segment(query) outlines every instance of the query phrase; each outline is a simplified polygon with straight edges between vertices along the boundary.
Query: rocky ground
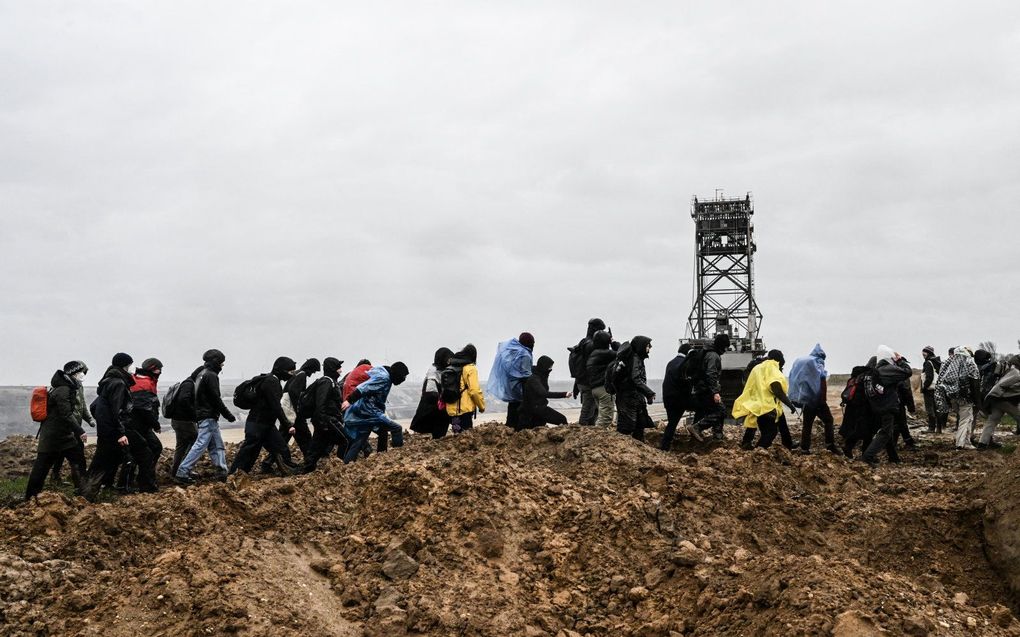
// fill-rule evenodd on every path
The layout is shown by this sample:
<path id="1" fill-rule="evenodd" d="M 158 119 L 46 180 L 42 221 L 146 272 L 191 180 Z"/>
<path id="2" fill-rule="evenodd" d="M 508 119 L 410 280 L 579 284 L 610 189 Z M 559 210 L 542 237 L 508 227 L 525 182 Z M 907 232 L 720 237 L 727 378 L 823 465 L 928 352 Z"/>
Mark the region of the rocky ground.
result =
<path id="1" fill-rule="evenodd" d="M 827 454 L 796 456 L 783 449 L 741 452 L 733 440 L 717 445 L 681 438 L 671 454 L 609 432 L 574 426 L 514 434 L 496 423 L 438 441 L 413 439 L 405 448 L 345 466 L 332 459 L 316 475 L 293 478 L 245 478 L 93 505 L 49 491 L 34 504 L 0 510 L 0 613 L 8 635 L 518 635 L 575 637 L 581 635 L 1020 635 L 1009 587 L 1020 584 L 1016 455 L 954 451 L 949 440 L 921 436 L 922 450 L 904 455 L 904 464 L 877 470 Z M 10 449 L 22 443 L 2 443 L 3 471 L 16 464 Z"/>

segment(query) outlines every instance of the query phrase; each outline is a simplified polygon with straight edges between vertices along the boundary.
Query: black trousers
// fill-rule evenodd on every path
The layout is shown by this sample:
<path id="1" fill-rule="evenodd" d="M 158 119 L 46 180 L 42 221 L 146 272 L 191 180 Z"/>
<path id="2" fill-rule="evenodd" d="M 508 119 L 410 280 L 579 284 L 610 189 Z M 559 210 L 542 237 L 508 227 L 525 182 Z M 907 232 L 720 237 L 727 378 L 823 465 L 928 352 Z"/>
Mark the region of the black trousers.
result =
<path id="1" fill-rule="evenodd" d="M 696 396 L 694 411 L 694 425 L 699 431 L 703 431 L 707 429 L 712 429 L 714 433 L 722 434 L 723 424 L 726 414 L 726 406 L 722 403 L 716 403 L 710 393 Z"/>
<path id="2" fill-rule="evenodd" d="M 885 448 L 890 462 L 900 462 L 894 443 L 895 421 L 895 413 L 886 413 L 880 415 L 880 425 L 878 430 L 874 437 L 863 453 L 862 458 L 868 462 L 875 462 L 878 452 Z"/>
<path id="3" fill-rule="evenodd" d="M 622 434 L 630 436 L 643 442 L 645 429 L 654 425 L 647 411 L 647 401 L 644 395 L 635 391 L 625 391 L 617 394 L 616 402 L 617 412 L 617 431 Z"/>
<path id="4" fill-rule="evenodd" d="M 591 426 L 595 424 L 598 416 L 598 404 L 593 395 L 591 387 L 587 386 L 578 385 L 581 402 L 581 412 L 579 418 L 579 424 L 587 426 Z"/>
<path id="5" fill-rule="evenodd" d="M 289 431 L 289 427 L 281 424 L 279 428 L 284 444 L 288 446 L 292 437 L 295 441 L 302 454 L 303 457 L 308 455 L 313 435 L 305 418 L 299 417 L 295 421 L 294 425 L 295 432 L 292 436 Z"/>
<path id="6" fill-rule="evenodd" d="M 670 399 L 664 399 L 664 404 L 667 414 L 667 424 L 660 443 L 660 449 L 665 450 L 669 450 L 672 445 L 677 427 L 687 408 L 686 401 Z"/>
<path id="7" fill-rule="evenodd" d="M 123 462 L 127 454 L 126 449 L 117 443 L 116 439 L 98 438 L 95 453 L 87 471 L 83 493 L 87 499 L 93 499 L 100 487 L 112 487 L 114 482 L 117 470 Z"/>
<path id="8" fill-rule="evenodd" d="M 162 445 L 155 433 L 150 429 L 143 430 L 129 429 L 125 432 L 129 442 L 127 450 L 135 465 L 135 469 L 125 471 L 137 471 L 137 482 L 139 490 L 145 492 L 155 492 L 157 488 L 155 471 L 157 462 L 162 452 Z"/>
<path id="9" fill-rule="evenodd" d="M 61 471 L 66 455 L 67 454 L 62 454 L 53 465 L 50 473 L 51 475 L 51 479 L 55 482 L 60 482 L 61 478 Z M 79 440 L 78 443 L 83 457 L 84 459 L 84 443 Z M 85 471 L 83 470 L 80 477 L 84 478 Z"/>
<path id="10" fill-rule="evenodd" d="M 84 477 L 86 472 L 84 450 L 81 444 L 65 450 L 56 452 L 42 452 L 38 453 L 33 465 L 27 484 L 25 498 L 27 500 L 32 498 L 42 491 L 46 478 L 53 466 L 67 458 L 70 466 L 71 476 L 77 493 L 83 493 L 84 487 Z"/>
<path id="11" fill-rule="evenodd" d="M 912 447 L 915 442 L 909 430 L 907 418 L 906 407 L 901 406 L 899 410 L 895 414 L 895 424 L 893 441 L 894 445 L 898 442 L 899 438 L 902 437 L 906 445 Z"/>
<path id="12" fill-rule="evenodd" d="M 762 433 L 757 446 L 763 448 L 769 448 L 778 434 L 784 447 L 790 450 L 794 448 L 792 437 L 785 414 L 780 415 L 778 421 L 774 412 L 758 417 L 758 429 L 745 428 L 742 442 L 742 446 L 748 448 L 752 445 L 756 431 Z"/>
<path id="13" fill-rule="evenodd" d="M 801 449 L 806 450 L 810 450 L 813 423 L 816 417 L 823 423 L 824 429 L 825 443 L 827 447 L 831 447 L 835 445 L 834 425 L 834 419 L 829 407 L 825 402 L 817 405 L 804 406 L 802 417 L 802 427 L 800 445 Z"/>
<path id="14" fill-rule="evenodd" d="M 175 447 L 171 475 L 176 476 L 179 466 L 190 450 L 197 438 L 197 426 L 196 422 L 180 421 L 173 420 L 171 426 L 175 433 Z"/>
<path id="15" fill-rule="evenodd" d="M 517 431 L 521 430 L 518 426 L 519 420 L 519 410 L 521 405 L 521 401 L 509 401 L 508 405 L 506 425 Z"/>
<path id="16" fill-rule="evenodd" d="M 340 423 L 326 424 L 321 425 L 313 423 L 314 430 L 307 453 L 304 459 L 303 471 L 309 473 L 315 470 L 319 461 L 329 456 L 336 449 L 337 456 L 342 459 L 346 453 L 349 445 L 347 438 L 340 431 Z"/>
<path id="17" fill-rule="evenodd" d="M 260 424 L 250 414 L 245 424 L 245 437 L 229 469 L 228 474 L 234 474 L 238 469 L 250 473 L 262 449 L 265 448 L 271 456 L 278 456 L 285 465 L 293 465 L 288 447 L 284 444 L 283 439 L 275 423 Z"/>
<path id="18" fill-rule="evenodd" d="M 515 427 L 517 431 L 534 428 L 542 427 L 549 424 L 561 426 L 567 424 L 567 419 L 565 415 L 557 411 L 547 405 L 535 411 L 520 412 L 518 423 Z"/>

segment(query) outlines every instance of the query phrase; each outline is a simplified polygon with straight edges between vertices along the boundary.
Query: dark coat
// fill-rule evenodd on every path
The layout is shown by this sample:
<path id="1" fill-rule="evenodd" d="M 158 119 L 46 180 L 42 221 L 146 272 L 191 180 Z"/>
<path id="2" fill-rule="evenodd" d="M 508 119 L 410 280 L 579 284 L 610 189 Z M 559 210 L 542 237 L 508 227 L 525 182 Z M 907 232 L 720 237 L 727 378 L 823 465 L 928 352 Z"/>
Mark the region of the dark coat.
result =
<path id="1" fill-rule="evenodd" d="M 281 404 L 283 393 L 283 386 L 279 377 L 271 373 L 263 376 L 258 385 L 256 401 L 249 413 L 249 418 L 253 418 L 258 426 L 273 426 L 278 421 L 287 427 L 293 426 L 283 411 Z"/>
<path id="2" fill-rule="evenodd" d="M 679 354 L 667 364 L 662 388 L 662 396 L 663 402 L 678 403 L 685 403 L 689 401 L 691 392 L 691 387 L 685 379 L 683 373 L 683 365 L 686 359 L 685 354 Z"/>
<path id="3" fill-rule="evenodd" d="M 865 439 L 873 435 L 878 428 L 869 397 L 868 388 L 877 385 L 878 377 L 874 369 L 866 366 L 856 366 L 851 373 L 851 379 L 856 380 L 857 386 L 854 397 L 845 404 L 842 424 L 838 433 L 845 438 L 858 440 Z"/>
<path id="4" fill-rule="evenodd" d="M 698 373 L 694 375 L 694 381 L 693 392 L 702 397 L 710 397 L 721 392 L 721 384 L 720 380 L 721 372 L 721 353 L 712 348 L 705 349 L 702 365 L 702 370 Z"/>
<path id="5" fill-rule="evenodd" d="M 47 403 L 47 417 L 40 425 L 38 437 L 38 452 L 43 453 L 57 453 L 75 448 L 79 444 L 81 435 L 86 433 L 75 416 L 75 409 L 78 398 L 78 382 L 59 369 L 52 378 Z"/>
<path id="6" fill-rule="evenodd" d="M 617 352 L 607 347 L 608 348 L 593 349 L 588 358 L 586 367 L 587 371 L 587 378 L 591 388 L 601 387 L 605 385 L 606 373 L 609 367 L 617 357 Z"/>
<path id="7" fill-rule="evenodd" d="M 418 433 L 427 434 L 438 433 L 448 430 L 451 418 L 445 409 L 439 409 L 440 394 L 438 390 L 438 373 L 434 365 L 430 370 L 430 376 L 423 381 L 421 397 L 410 426 L 411 430 Z"/>
<path id="8" fill-rule="evenodd" d="M 636 336 L 629 343 L 621 348 L 617 359 L 624 363 L 625 371 L 623 378 L 617 387 L 617 395 L 629 392 L 635 392 L 641 394 L 647 399 L 652 397 L 655 393 L 647 384 L 647 375 L 644 361 L 647 356 L 646 349 L 651 339 L 643 336 Z"/>
<path id="9" fill-rule="evenodd" d="M 196 384 L 195 379 L 204 368 L 199 368 L 189 377 L 181 380 L 174 406 L 174 416 L 173 420 L 184 422 L 196 422 Z"/>
<path id="10" fill-rule="evenodd" d="M 157 387 L 156 378 L 143 372 L 135 373 L 134 379 L 135 383 L 131 388 L 132 410 L 131 427 L 139 431 L 151 430 L 156 431 L 160 430 L 159 417 L 159 408 L 160 404 Z"/>
<path id="11" fill-rule="evenodd" d="M 932 385 L 934 374 L 940 370 L 941 366 L 941 359 L 936 356 L 932 356 L 924 361 L 922 372 L 921 392 L 934 392 L 935 389 Z"/>
<path id="12" fill-rule="evenodd" d="M 196 376 L 195 399 L 195 412 L 196 422 L 208 419 L 217 419 L 221 416 L 230 422 L 237 420 L 224 403 L 221 396 L 219 378 L 219 367 L 207 362 L 205 368 Z"/>
<path id="13" fill-rule="evenodd" d="M 324 376 L 311 383 L 313 384 L 307 390 L 313 392 L 314 400 L 314 408 L 310 419 L 316 427 L 327 426 L 331 424 L 339 425 L 341 418 L 341 405 L 342 401 L 340 388 L 332 378 Z M 304 375 L 304 371 L 299 373 Z"/>
<path id="14" fill-rule="evenodd" d="M 898 412 L 901 405 L 900 393 L 898 386 L 905 381 L 909 381 L 912 375 L 912 371 L 907 361 L 901 359 L 897 364 L 886 360 L 879 361 L 875 370 L 877 374 L 877 383 L 880 388 L 871 398 L 871 407 L 876 415 Z"/>
<path id="15" fill-rule="evenodd" d="M 110 366 L 105 373 L 98 386 L 98 395 L 92 406 L 97 425 L 97 437 L 106 440 L 116 440 L 126 435 L 126 430 L 131 424 L 132 401 L 130 394 L 130 388 L 135 382 L 131 375 L 122 369 Z"/>
<path id="16" fill-rule="evenodd" d="M 298 370 L 284 385 L 283 390 L 290 398 L 291 404 L 296 409 L 300 402 L 301 395 L 307 387 L 308 373 L 303 370 Z"/>
<path id="17" fill-rule="evenodd" d="M 519 424 L 523 429 L 531 426 L 533 416 L 541 412 L 548 404 L 550 398 L 564 398 L 568 395 L 564 392 L 550 392 L 549 387 L 549 375 L 551 370 L 536 366 L 532 368 L 532 375 L 525 380 L 523 396 L 519 410 Z"/>

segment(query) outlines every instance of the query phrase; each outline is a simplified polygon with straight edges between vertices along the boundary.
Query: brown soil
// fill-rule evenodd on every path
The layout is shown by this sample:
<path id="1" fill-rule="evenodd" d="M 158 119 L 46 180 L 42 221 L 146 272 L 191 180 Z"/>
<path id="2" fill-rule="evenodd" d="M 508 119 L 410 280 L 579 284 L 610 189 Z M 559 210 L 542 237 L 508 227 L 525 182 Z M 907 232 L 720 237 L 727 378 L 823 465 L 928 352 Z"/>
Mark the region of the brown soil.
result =
<path id="1" fill-rule="evenodd" d="M 485 425 L 463 436 L 436 441 L 413 439 L 405 448 L 345 466 L 332 459 L 315 476 L 239 480 L 126 498 L 100 506 L 46 492 L 37 503 L 0 511 L 0 613 L 9 635 L 537 635 L 770 635 L 811 634 L 1020 635 L 1004 577 L 1017 581 L 1015 486 L 1020 463 L 1013 455 L 953 452 L 949 440 L 922 439 L 924 451 L 905 454 L 904 465 L 873 470 L 828 454 L 793 456 L 783 448 L 752 452 L 680 440 L 680 451 L 668 454 L 607 431 L 574 426 L 513 434 L 500 425 Z M 1003 577 L 991 568 L 985 554 L 1013 556 L 999 562 Z"/>

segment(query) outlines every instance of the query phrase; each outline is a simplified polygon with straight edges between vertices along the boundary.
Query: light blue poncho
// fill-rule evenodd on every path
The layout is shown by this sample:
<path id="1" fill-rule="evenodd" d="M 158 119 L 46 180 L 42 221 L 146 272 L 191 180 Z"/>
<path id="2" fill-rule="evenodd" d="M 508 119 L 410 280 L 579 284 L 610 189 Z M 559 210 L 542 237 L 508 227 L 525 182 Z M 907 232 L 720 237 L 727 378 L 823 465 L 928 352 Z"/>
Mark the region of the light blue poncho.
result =
<path id="1" fill-rule="evenodd" d="M 486 392 L 497 399 L 507 402 L 522 400 L 524 381 L 531 375 L 532 367 L 532 352 L 515 338 L 498 345 L 493 365 L 486 384 Z"/>

